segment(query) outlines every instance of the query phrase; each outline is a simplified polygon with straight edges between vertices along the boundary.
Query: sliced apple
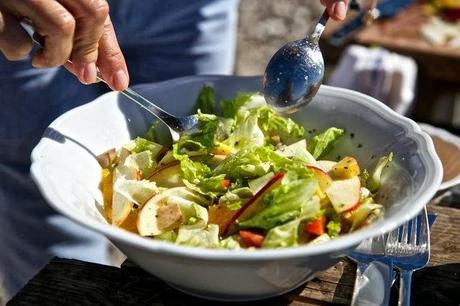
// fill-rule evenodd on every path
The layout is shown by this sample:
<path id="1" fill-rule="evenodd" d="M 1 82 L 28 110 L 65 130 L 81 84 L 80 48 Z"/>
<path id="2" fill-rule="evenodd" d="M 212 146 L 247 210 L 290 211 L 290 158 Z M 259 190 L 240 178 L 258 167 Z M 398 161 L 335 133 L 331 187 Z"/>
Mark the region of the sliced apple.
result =
<path id="1" fill-rule="evenodd" d="M 133 203 L 121 194 L 113 190 L 112 203 L 112 224 L 119 227 L 126 219 L 129 215 L 133 207 Z M 136 179 L 136 172 L 134 169 L 121 165 L 116 167 L 113 173 L 113 185 L 118 180 L 120 176 L 123 176 L 127 179 Z"/>
<path id="2" fill-rule="evenodd" d="M 133 207 L 133 203 L 127 199 L 122 195 L 116 192 L 113 193 L 112 206 L 112 224 L 119 227 L 125 220 L 129 215 Z"/>
<path id="3" fill-rule="evenodd" d="M 356 159 L 352 157 L 348 156 L 346 156 L 335 165 L 334 165 L 330 171 L 332 175 L 336 178 L 342 179 L 346 179 L 354 177 L 359 175 L 360 173 L 360 168 L 358 163 Z"/>
<path id="4" fill-rule="evenodd" d="M 275 174 L 272 172 L 268 172 L 268 173 L 258 178 L 254 179 L 248 181 L 248 186 L 252 193 L 255 194 L 261 190 L 274 176 Z"/>
<path id="5" fill-rule="evenodd" d="M 153 197 L 142 207 L 138 213 L 137 220 L 137 227 L 138 231 L 141 236 L 151 236 L 163 233 L 158 224 L 158 209 L 162 206 L 166 206 L 168 196 L 176 191 L 180 187 L 168 189 L 160 193 Z"/>
<path id="6" fill-rule="evenodd" d="M 322 170 L 326 172 L 330 172 L 333 167 L 337 164 L 337 162 L 328 160 L 319 160 L 317 162 Z"/>
<path id="7" fill-rule="evenodd" d="M 361 185 L 359 177 L 356 176 L 349 179 L 340 180 L 336 180 L 331 183 L 330 187 L 326 190 L 326 194 L 328 197 L 332 205 L 337 213 L 341 213 L 345 211 L 349 210 L 358 205 L 360 198 L 360 189 Z"/>
<path id="8" fill-rule="evenodd" d="M 312 166 L 308 165 L 307 167 L 312 171 L 317 181 L 319 186 L 322 191 L 326 191 L 329 188 L 333 181 L 331 177 L 324 171 L 321 169 L 314 166 Z"/>
<path id="9" fill-rule="evenodd" d="M 163 187 L 170 188 L 184 186 L 181 175 L 182 174 L 179 161 L 174 161 L 159 168 L 154 171 L 150 176 L 148 180 L 155 182 L 159 187 Z"/>
<path id="10" fill-rule="evenodd" d="M 233 231 L 233 227 L 237 220 L 243 221 L 248 219 L 254 215 L 261 207 L 261 201 L 264 195 L 271 190 L 277 186 L 281 181 L 285 173 L 276 173 L 270 180 L 267 184 L 263 187 L 251 198 L 238 210 L 236 212 L 232 217 L 226 226 L 223 230 L 223 237 Z"/>
<path id="11" fill-rule="evenodd" d="M 151 198 L 139 211 L 137 217 L 137 230 L 141 236 L 151 236 L 158 235 L 167 230 L 164 226 L 172 227 L 173 225 L 177 225 L 176 221 L 181 218 L 181 213 L 177 210 L 178 205 L 168 200 L 174 197 L 179 197 L 185 201 L 188 199 L 193 202 L 200 203 L 200 201 L 195 194 L 191 192 L 184 187 L 176 187 L 165 190 Z M 165 220 L 158 220 L 163 219 Z"/>
<path id="12" fill-rule="evenodd" d="M 103 169 L 109 168 L 115 160 L 117 156 L 116 157 L 116 152 L 115 148 L 112 148 L 101 154 L 96 157 L 97 160 L 100 165 Z"/>

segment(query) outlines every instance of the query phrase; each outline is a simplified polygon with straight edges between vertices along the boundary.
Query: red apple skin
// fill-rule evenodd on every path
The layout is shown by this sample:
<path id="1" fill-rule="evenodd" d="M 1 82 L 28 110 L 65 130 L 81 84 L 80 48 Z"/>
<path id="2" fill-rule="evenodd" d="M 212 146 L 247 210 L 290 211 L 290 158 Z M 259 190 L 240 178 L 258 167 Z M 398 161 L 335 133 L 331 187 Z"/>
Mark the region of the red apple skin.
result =
<path id="1" fill-rule="evenodd" d="M 319 168 L 314 166 L 308 165 L 307 167 L 312 171 L 322 191 L 326 191 L 332 183 L 333 181 L 331 177 L 323 170 Z"/>
<path id="2" fill-rule="evenodd" d="M 253 215 L 253 213 L 257 211 L 259 207 L 260 201 L 263 195 L 270 190 L 278 185 L 277 183 L 284 177 L 284 173 L 281 172 L 274 175 L 270 181 L 263 187 L 236 212 L 231 219 L 223 231 L 223 237 L 227 236 L 238 219 L 246 219 Z"/>

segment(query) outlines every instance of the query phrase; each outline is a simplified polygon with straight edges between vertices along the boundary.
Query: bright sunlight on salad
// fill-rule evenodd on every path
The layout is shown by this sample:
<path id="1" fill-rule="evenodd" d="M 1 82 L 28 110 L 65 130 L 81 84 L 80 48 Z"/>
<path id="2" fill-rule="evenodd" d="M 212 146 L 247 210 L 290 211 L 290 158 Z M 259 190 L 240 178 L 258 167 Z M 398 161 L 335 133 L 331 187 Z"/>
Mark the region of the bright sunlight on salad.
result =
<path id="1" fill-rule="evenodd" d="M 167 146 L 157 143 L 155 125 L 144 135 L 135 139 L 117 150 L 112 149 L 99 156 L 98 160 L 103 168 L 101 187 L 103 195 L 106 218 L 113 225 L 141 235 L 185 246 L 228 249 L 255 248 L 280 248 L 325 242 L 336 237 L 356 230 L 374 221 L 383 214 L 383 206 L 374 202 L 374 197 L 380 186 L 380 178 L 383 170 L 392 159 L 392 153 L 382 157 L 372 171 L 361 169 L 356 159 L 351 156 L 347 156 L 337 161 L 322 159 L 346 131 L 333 127 L 314 135 L 307 143 L 305 129 L 288 118 L 282 117 L 266 104 L 264 98 L 257 93 L 240 94 L 232 100 L 222 101 L 218 104 L 212 87 L 204 86 L 197 99 L 197 112 L 199 119 L 199 128 L 191 134 L 183 134 L 177 143 Z M 220 116 L 215 116 L 217 104 L 221 108 Z"/>

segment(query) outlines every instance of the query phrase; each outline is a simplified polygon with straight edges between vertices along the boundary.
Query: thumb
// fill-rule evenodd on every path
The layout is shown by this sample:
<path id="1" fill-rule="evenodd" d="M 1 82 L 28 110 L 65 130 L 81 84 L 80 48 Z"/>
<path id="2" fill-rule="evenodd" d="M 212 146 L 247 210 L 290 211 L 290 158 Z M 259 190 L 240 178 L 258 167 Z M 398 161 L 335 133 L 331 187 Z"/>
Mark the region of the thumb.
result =
<path id="1" fill-rule="evenodd" d="M 19 60 L 24 58 L 31 52 L 33 45 L 32 40 L 28 34 L 20 24 L 18 20 L 14 17 L 4 12 L 0 11 L 0 49 L 7 59 L 12 61 Z"/>

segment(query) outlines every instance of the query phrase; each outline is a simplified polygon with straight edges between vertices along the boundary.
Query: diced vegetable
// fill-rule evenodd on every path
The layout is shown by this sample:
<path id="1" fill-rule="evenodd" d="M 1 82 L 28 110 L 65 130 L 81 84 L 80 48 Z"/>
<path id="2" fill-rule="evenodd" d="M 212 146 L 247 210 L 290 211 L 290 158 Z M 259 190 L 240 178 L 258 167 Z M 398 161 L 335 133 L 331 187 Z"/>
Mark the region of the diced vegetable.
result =
<path id="1" fill-rule="evenodd" d="M 347 156 L 338 162 L 332 167 L 331 172 L 331 173 L 335 178 L 340 179 L 347 179 L 351 178 L 360 174 L 360 168 L 358 163 L 356 159 L 352 157 Z"/>
<path id="2" fill-rule="evenodd" d="M 244 230 L 240 230 L 239 233 L 240 237 L 242 241 L 246 247 L 254 247 L 258 248 L 261 247 L 264 239 L 264 236 L 250 231 Z"/>
<path id="3" fill-rule="evenodd" d="M 309 234 L 317 236 L 320 236 L 325 233 L 326 219 L 325 215 L 320 217 L 310 222 L 305 226 L 304 231 Z"/>

